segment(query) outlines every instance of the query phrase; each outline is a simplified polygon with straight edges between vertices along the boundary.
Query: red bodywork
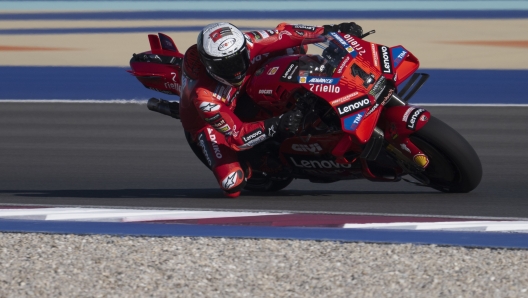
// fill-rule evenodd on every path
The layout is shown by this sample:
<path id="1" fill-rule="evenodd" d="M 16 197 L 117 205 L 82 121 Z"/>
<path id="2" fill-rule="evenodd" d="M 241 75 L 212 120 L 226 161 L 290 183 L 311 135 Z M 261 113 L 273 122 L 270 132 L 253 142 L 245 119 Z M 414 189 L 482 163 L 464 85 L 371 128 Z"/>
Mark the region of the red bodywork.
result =
<path id="1" fill-rule="evenodd" d="M 319 118 L 304 124 L 304 129 L 298 136 L 287 139 L 280 145 L 280 158 L 282 162 L 292 167 L 297 178 L 308 178 L 317 182 L 319 176 L 320 181 L 364 178 L 381 181 L 391 180 L 382 175 L 373 173 L 368 162 L 360 157 L 377 126 L 383 132 L 385 140 L 390 144 L 387 149 L 399 156 L 423 168 L 428 166 L 428 158 L 409 139 L 410 135 L 423 127 L 430 117 L 429 112 L 420 108 L 409 106 L 385 106 L 393 94 L 397 94 L 397 87 L 418 69 L 419 61 L 414 55 L 401 46 L 389 47 L 369 42 L 360 38 L 339 33 L 331 33 L 334 40 L 342 41 L 343 48 L 347 50 L 348 54 L 335 69 L 331 77 L 334 81 L 328 84 L 318 82 L 311 83 L 309 74 L 304 76 L 301 70 L 297 75 L 294 64 L 304 55 L 289 55 L 272 59 L 254 74 L 246 87 L 247 94 L 262 110 L 253 121 L 280 115 L 294 108 L 298 101 L 297 95 L 301 89 L 305 93 L 311 93 L 326 102 L 329 110 L 333 111 L 341 126 L 338 130 L 317 132 L 324 122 Z M 180 95 L 181 77 L 181 61 L 183 57 L 169 37 L 160 33 L 159 37 L 155 35 L 149 35 L 151 51 L 136 55 L 131 61 L 132 73 L 148 88 L 168 94 Z M 175 58 L 175 64 L 157 63 L 155 57 L 146 62 L 140 59 L 142 55 Z M 394 181 L 402 172 L 401 168 L 391 166 Z M 386 87 L 379 93 L 375 84 L 385 79 Z M 372 78 L 370 85 L 366 80 L 367 76 Z"/>
<path id="2" fill-rule="evenodd" d="M 148 35 L 151 51 L 141 53 L 133 56 L 130 62 L 131 67 L 133 70 L 129 72 L 135 76 L 144 86 L 152 90 L 171 95 L 180 95 L 181 89 L 182 60 L 184 55 L 179 52 L 175 44 L 171 38 L 164 34 L 160 33 L 157 35 Z"/>

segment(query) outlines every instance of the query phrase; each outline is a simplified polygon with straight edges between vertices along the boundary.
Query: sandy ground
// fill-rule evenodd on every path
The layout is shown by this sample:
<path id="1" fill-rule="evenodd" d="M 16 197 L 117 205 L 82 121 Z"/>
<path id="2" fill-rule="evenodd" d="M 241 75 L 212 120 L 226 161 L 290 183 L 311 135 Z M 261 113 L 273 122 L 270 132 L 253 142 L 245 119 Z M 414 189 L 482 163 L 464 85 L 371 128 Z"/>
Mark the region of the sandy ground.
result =
<path id="1" fill-rule="evenodd" d="M 376 29 L 377 33 L 367 38 L 370 41 L 391 46 L 401 44 L 416 55 L 424 68 L 465 69 L 528 69 L 528 60 L 526 56 L 528 44 L 528 19 L 512 20 L 354 20 L 366 30 Z M 0 33 L 0 65 L 21 66 L 41 65 L 74 66 L 127 66 L 131 54 L 149 50 L 147 33 L 67 34 L 47 34 L 13 35 Z M 175 26 L 203 26 L 215 20 L 148 20 L 141 21 L 0 21 L 0 30 L 13 29 L 50 28 L 101 28 Z M 167 31 L 182 51 L 194 43 L 198 32 L 175 32 Z M 235 20 L 234 24 L 240 27 L 253 28 L 273 28 L 282 20 Z M 290 23 L 319 24 L 338 23 L 345 20 L 295 20 Z M 20 51 L 20 47 L 25 47 L 26 51 Z"/>

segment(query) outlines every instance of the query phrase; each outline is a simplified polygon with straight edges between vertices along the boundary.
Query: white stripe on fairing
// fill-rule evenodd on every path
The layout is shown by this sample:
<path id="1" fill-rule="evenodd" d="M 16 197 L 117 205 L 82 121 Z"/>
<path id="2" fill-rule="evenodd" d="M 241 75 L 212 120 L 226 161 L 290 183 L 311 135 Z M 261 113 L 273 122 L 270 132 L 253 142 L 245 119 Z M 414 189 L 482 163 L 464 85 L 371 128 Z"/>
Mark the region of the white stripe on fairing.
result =
<path id="1" fill-rule="evenodd" d="M 413 222 L 383 223 L 359 224 L 345 224 L 343 228 L 362 229 L 392 229 L 415 230 L 453 230 L 476 229 L 481 229 L 485 231 L 503 232 L 512 231 L 528 231 L 528 221 L 464 221 L 462 222 L 435 222 L 431 223 Z"/>
<path id="2" fill-rule="evenodd" d="M 150 210 L 128 209 L 107 209 L 85 208 L 38 208 L 36 209 L 0 209 L 0 218 L 23 217 L 29 217 L 39 215 L 44 215 L 46 220 L 59 220 L 106 221 L 137 222 L 142 221 L 167 220 L 178 220 L 191 219 L 212 218 L 241 217 L 271 215 L 275 215 L 278 213 L 252 212 L 234 212 L 212 211 L 190 211 L 168 210 Z"/>

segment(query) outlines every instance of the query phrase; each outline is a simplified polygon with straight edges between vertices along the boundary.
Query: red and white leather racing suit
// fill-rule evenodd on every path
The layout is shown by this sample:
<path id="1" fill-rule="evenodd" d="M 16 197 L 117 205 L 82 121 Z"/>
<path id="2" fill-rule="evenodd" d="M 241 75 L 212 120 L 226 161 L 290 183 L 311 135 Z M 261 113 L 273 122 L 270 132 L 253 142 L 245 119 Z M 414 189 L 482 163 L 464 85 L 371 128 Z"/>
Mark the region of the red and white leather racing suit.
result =
<path id="1" fill-rule="evenodd" d="M 213 172 L 220 186 L 229 197 L 237 197 L 249 176 L 248 166 L 240 164 L 237 155 L 237 151 L 249 149 L 269 138 L 274 136 L 277 128 L 273 121 L 261 121 L 246 123 L 242 122 L 234 113 L 238 96 L 244 89 L 252 74 L 271 58 L 288 54 L 293 54 L 304 38 L 314 37 L 323 33 L 324 27 L 300 25 L 281 23 L 273 30 L 250 31 L 245 33 L 247 46 L 250 52 L 250 65 L 243 83 L 240 87 L 234 87 L 218 82 L 209 75 L 199 58 L 196 45 L 190 47 L 185 54 L 184 61 L 184 75 L 182 79 L 182 91 L 180 105 L 180 117 L 189 141 L 196 153 L 198 145 L 205 158 L 205 162 Z"/>

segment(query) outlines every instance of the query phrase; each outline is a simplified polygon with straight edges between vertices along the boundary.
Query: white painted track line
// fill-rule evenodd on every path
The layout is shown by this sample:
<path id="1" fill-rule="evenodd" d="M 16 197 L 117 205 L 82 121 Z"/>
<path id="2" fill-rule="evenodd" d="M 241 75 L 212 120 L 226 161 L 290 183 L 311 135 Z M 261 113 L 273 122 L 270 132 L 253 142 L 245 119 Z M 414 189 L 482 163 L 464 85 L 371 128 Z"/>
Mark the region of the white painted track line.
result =
<path id="1" fill-rule="evenodd" d="M 345 224 L 343 228 L 368 229 L 392 229 L 415 230 L 462 230 L 473 229 L 478 230 L 499 232 L 516 231 L 528 231 L 528 221 L 464 221 L 460 222 L 436 222 L 432 223 L 410 222 L 388 223 L 357 224 Z"/>

